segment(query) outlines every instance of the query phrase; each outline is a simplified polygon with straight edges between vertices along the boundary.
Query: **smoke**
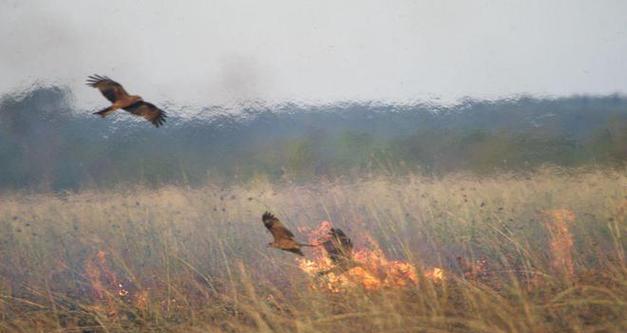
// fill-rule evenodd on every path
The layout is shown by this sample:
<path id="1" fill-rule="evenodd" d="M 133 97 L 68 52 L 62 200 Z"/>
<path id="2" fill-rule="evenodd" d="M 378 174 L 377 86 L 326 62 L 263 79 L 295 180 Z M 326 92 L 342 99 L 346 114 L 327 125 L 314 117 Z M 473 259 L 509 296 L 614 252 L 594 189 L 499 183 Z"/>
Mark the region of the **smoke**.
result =
<path id="1" fill-rule="evenodd" d="M 498 98 L 525 93 L 537 95 L 606 94 L 627 90 L 627 63 L 623 58 L 627 48 L 622 15 L 627 9 L 627 1 L 531 1 L 519 2 L 487 0 L 480 2 L 440 0 L 386 2 L 374 0 L 298 2 L 281 0 L 264 2 L 242 0 L 224 1 L 186 1 L 179 3 L 110 0 L 97 2 L 31 0 L 27 1 L 0 1 L 0 93 L 40 81 L 72 87 L 80 107 L 90 108 L 101 102 L 101 97 L 83 86 L 87 74 L 98 73 L 112 77 L 155 103 L 170 101 L 175 104 L 198 106 L 216 104 L 220 101 L 260 99 L 281 102 L 383 101 L 391 104 L 440 97 L 445 102 L 465 96 L 480 98 Z"/>
<path id="2" fill-rule="evenodd" d="M 223 59 L 220 66 L 219 87 L 214 87 L 222 90 L 227 100 L 235 102 L 235 103 L 263 99 L 264 93 L 268 91 L 271 84 L 271 73 L 265 70 L 254 58 L 236 55 Z"/>

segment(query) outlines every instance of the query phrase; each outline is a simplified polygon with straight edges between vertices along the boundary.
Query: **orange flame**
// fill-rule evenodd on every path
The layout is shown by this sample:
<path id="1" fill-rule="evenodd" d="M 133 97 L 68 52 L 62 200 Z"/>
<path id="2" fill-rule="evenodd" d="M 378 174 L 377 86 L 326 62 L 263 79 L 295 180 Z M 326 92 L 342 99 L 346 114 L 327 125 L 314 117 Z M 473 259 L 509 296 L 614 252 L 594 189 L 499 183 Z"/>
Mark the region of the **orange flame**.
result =
<path id="1" fill-rule="evenodd" d="M 107 253 L 101 250 L 100 250 L 95 254 L 90 256 L 85 262 L 85 272 L 90 282 L 92 297 L 100 303 L 95 306 L 100 309 L 103 301 L 105 302 L 103 310 L 110 316 L 112 317 L 117 315 L 115 300 L 111 296 L 120 291 L 115 289 L 120 286 L 116 275 L 109 267 L 106 260 Z M 120 290 L 125 290 L 121 287 Z"/>
<path id="2" fill-rule="evenodd" d="M 552 259 L 551 264 L 555 270 L 571 277 L 574 273 L 573 247 L 574 243 L 573 237 L 569 229 L 569 225 L 575 221 L 576 217 L 575 213 L 567 209 L 557 209 L 553 210 L 544 211 L 545 219 L 544 223 L 550 234 L 550 242 L 549 246 L 551 251 Z"/>
<path id="3" fill-rule="evenodd" d="M 94 255 L 90 256 L 85 262 L 85 272 L 91 285 L 91 289 L 93 296 L 97 299 L 101 300 L 105 299 L 112 289 L 119 285 L 118 280 L 116 275 L 109 267 L 106 260 L 107 253 L 101 250 L 100 250 Z"/>
<path id="4" fill-rule="evenodd" d="M 147 290 L 140 290 L 132 286 L 126 286 L 111 267 L 107 259 L 107 254 L 104 250 L 99 250 L 94 254 L 89 256 L 85 262 L 84 270 L 91 286 L 91 296 L 99 303 L 104 302 L 107 312 L 111 317 L 117 314 L 115 303 L 116 299 L 132 303 L 137 309 L 144 310 L 147 308 L 149 296 Z M 132 294 L 129 290 L 128 287 L 133 290 Z"/>
<path id="5" fill-rule="evenodd" d="M 343 269 L 337 266 L 330 260 L 322 247 L 313 248 L 314 254 L 313 259 L 307 259 L 299 258 L 299 268 L 312 277 L 314 281 L 311 286 L 314 289 L 336 292 L 359 287 L 369 291 L 377 290 L 385 288 L 396 288 L 414 285 L 418 284 L 418 277 L 415 267 L 407 262 L 396 260 L 389 260 L 385 255 L 375 240 L 370 237 L 366 236 L 368 246 L 353 251 L 354 265 Z M 323 221 L 319 226 L 309 232 L 309 242 L 313 244 L 318 243 L 328 238 L 328 232 L 332 226 L 331 222 Z M 436 282 L 444 279 L 444 271 L 439 268 L 434 268 L 424 273 L 426 278 Z"/>

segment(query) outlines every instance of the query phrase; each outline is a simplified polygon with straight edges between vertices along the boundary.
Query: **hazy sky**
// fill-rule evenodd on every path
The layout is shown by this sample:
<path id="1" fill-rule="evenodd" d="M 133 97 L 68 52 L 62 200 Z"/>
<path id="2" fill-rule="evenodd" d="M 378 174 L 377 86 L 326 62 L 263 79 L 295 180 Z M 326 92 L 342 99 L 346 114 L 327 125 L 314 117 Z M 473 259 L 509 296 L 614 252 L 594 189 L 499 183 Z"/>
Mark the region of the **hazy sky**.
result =
<path id="1" fill-rule="evenodd" d="M 179 1 L 58 1 L 0 0 L 0 94 L 26 87 L 35 82 L 63 84 L 73 89 L 78 105 L 98 105 L 105 102 L 97 92 L 83 84 L 87 75 L 93 73 L 105 74 L 124 84 L 129 92 L 142 95 L 147 100 L 188 105 L 220 104 L 259 99 L 273 102 L 294 101 L 321 103 L 343 100 L 377 100 L 403 102 L 439 98 L 450 101 L 465 96 L 495 98 L 514 94 L 567 95 L 576 93 L 603 94 L 627 91 L 627 0 L 609 0 L 493 0 L 331 1 L 265 0 Z"/>

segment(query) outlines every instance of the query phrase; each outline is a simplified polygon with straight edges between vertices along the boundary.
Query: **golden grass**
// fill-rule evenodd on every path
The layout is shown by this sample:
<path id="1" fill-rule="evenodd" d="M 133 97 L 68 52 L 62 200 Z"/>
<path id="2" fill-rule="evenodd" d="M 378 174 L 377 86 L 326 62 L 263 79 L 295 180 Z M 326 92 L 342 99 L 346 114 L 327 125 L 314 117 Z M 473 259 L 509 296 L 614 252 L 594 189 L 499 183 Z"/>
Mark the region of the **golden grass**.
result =
<path id="1" fill-rule="evenodd" d="M 198 189 L 175 187 L 90 191 L 65 195 L 5 193 L 0 195 L 0 332 L 127 332 L 152 331 L 203 332 L 627 332 L 627 284 L 626 243 L 627 175 L 623 172 L 573 172 L 545 171 L 523 177 L 505 176 L 479 179 L 458 174 L 435 180 L 418 176 L 369 178 L 356 181 L 319 182 L 312 184 L 271 184 L 260 179 L 249 184 L 225 188 L 209 186 Z M 304 241 L 308 237 L 303 233 L 327 219 L 353 237 L 358 248 L 363 239 L 374 238 L 388 258 L 411 262 L 419 276 L 418 284 L 400 288 L 356 289 L 333 293 L 311 288 L 312 278 L 300 270 L 295 256 L 266 247 L 270 237 L 259 220 L 264 210 L 272 210 Z M 423 276 L 432 267 L 443 267 L 446 278 L 435 282 Z M 471 268 L 460 266 L 458 256 Z"/>

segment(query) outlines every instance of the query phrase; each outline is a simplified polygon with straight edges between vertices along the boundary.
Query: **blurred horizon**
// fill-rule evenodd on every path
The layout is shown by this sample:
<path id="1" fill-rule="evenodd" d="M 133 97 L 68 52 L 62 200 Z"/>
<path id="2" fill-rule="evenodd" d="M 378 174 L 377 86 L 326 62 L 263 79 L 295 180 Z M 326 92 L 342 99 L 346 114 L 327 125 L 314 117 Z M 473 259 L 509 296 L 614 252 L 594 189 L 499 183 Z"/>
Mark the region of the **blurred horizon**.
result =
<path id="1" fill-rule="evenodd" d="M 278 105 L 250 104 L 235 110 L 217 106 L 209 106 L 184 114 L 185 106 L 162 105 L 169 115 L 168 122 L 159 129 L 123 111 L 104 119 L 91 115 L 92 110 L 79 109 L 73 102 L 72 90 L 64 87 L 41 87 L 0 97 L 0 190 L 19 189 L 52 191 L 133 184 L 156 185 L 179 184 L 199 186 L 209 182 L 239 182 L 262 178 L 272 181 L 307 181 L 322 177 L 331 178 L 372 174 L 402 174 L 415 172 L 430 175 L 464 172 L 487 175 L 502 172 L 529 172 L 545 166 L 623 168 L 627 161 L 627 96 L 618 95 L 548 98 L 524 97 L 491 101 L 468 99 L 451 106 L 432 104 L 393 105 L 377 102 L 369 103 L 349 102 L 321 105 L 282 104 Z"/>
<path id="2" fill-rule="evenodd" d="M 593 166 L 623 168 L 627 159 L 627 62 L 622 58 L 627 52 L 624 17 L 627 2 L 612 0 L 590 1 L 404 0 L 392 3 L 377 0 L 319 1 L 315 2 L 228 0 L 171 2 L 114 0 L 102 2 L 0 0 L 0 154 L 0 189 L 64 190 L 132 184 L 203 184 L 209 181 L 240 182 L 260 178 L 301 181 L 378 173 L 402 174 L 416 172 L 433 175 L 464 171 L 482 176 L 502 172 L 527 172 L 549 165 L 572 168 Z M 158 130 L 123 111 L 103 120 L 91 114 L 109 105 L 98 90 L 84 85 L 90 74 L 105 75 L 122 84 L 129 94 L 138 95 L 168 112 L 168 123 Z"/>

